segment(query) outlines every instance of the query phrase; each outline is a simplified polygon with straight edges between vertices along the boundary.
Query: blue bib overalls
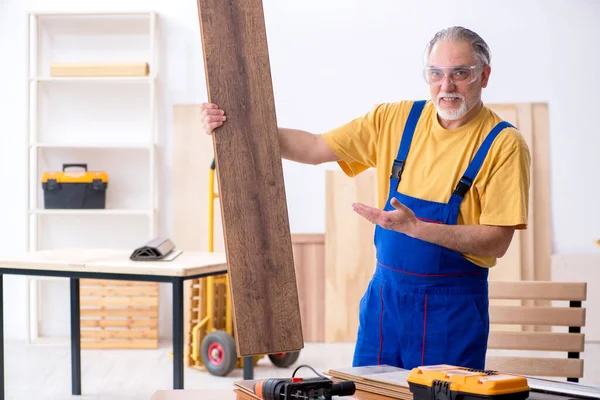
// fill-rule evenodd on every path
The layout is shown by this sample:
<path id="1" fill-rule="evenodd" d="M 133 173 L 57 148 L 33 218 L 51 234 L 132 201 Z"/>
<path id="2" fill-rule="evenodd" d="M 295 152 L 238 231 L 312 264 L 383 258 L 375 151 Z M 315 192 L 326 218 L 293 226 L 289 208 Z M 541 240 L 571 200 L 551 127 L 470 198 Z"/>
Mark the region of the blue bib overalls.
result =
<path id="1" fill-rule="evenodd" d="M 467 260 L 458 252 L 393 231 L 376 226 L 374 241 L 376 248 L 377 264 L 374 274 L 360 303 L 359 318 L 359 327 L 353 366 L 386 364 L 408 369 L 422 365 L 448 364 L 480 369 L 484 369 L 489 330 L 487 270 Z M 429 201 L 409 196 L 397 191 L 416 125 L 426 101 L 414 102 L 406 124 L 397 157 L 394 163 L 390 180 L 390 188 L 385 210 L 394 210 L 389 201 L 394 197 L 413 211 L 417 217 L 428 222 L 456 225 L 461 201 L 473 182 L 495 138 L 503 129 L 512 125 L 506 122 L 499 123 L 487 136 L 451 195 L 447 203 Z"/>

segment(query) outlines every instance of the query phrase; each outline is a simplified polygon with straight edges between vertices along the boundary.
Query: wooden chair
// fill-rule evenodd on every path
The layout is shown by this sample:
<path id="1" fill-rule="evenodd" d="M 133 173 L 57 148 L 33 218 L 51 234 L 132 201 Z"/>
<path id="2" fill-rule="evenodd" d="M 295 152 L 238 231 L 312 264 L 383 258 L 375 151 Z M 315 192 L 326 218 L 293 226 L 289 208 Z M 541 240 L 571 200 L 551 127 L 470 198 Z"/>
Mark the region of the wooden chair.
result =
<path id="1" fill-rule="evenodd" d="M 581 327 L 585 326 L 586 312 L 581 303 L 586 300 L 587 283 L 532 281 L 490 281 L 489 286 L 490 308 L 490 333 L 488 350 L 515 350 L 533 352 L 538 351 L 567 353 L 565 357 L 545 357 L 490 355 L 496 351 L 488 352 L 486 369 L 516 374 L 543 377 L 563 377 L 572 382 L 578 382 L 583 376 L 583 362 L 579 354 L 584 351 L 584 335 L 581 331 Z M 553 306 L 551 301 L 568 301 L 568 307 Z M 568 332 L 551 332 L 552 327 L 568 327 Z M 502 331 L 495 329 L 498 323 L 513 329 Z M 511 305 L 497 305 L 507 300 L 514 301 Z M 532 305 L 535 301 L 545 301 L 543 306 Z M 533 329 L 531 327 L 545 327 Z"/>

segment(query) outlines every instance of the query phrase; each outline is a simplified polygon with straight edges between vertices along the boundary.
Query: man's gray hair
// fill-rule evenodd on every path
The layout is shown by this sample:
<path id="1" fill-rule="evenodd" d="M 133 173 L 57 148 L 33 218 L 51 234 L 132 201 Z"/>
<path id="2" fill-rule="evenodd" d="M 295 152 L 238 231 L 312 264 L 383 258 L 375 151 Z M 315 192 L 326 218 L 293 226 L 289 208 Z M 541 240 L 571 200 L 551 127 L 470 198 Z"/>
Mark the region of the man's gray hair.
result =
<path id="1" fill-rule="evenodd" d="M 475 55 L 481 64 L 490 64 L 491 60 L 491 52 L 486 42 L 476 33 L 468 29 L 461 26 L 456 26 L 444 29 L 436 33 L 426 47 L 425 52 L 425 61 L 426 63 L 433 47 L 438 41 L 466 42 L 470 43 Z"/>

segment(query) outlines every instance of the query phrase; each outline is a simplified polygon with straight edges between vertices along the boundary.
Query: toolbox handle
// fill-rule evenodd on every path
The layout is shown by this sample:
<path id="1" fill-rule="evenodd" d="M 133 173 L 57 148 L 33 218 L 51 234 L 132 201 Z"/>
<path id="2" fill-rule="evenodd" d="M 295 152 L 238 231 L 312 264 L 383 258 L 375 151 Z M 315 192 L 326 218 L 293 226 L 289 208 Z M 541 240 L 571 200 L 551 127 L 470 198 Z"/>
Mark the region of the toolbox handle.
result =
<path id="1" fill-rule="evenodd" d="M 77 167 L 84 168 L 87 173 L 87 164 L 71 163 L 67 163 L 69 164 L 63 164 L 63 172 L 68 168 L 73 167 Z"/>

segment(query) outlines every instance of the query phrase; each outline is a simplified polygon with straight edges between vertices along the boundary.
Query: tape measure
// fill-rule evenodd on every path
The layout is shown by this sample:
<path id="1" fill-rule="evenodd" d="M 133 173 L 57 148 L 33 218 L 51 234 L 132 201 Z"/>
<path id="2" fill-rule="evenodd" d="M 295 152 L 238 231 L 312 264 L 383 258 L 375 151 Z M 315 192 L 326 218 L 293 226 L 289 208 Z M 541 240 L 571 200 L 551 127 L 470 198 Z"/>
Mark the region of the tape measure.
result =
<path id="1" fill-rule="evenodd" d="M 526 377 L 499 373 L 495 371 L 485 371 L 442 364 L 438 365 L 417 367 L 412 369 L 407 380 L 410 389 L 414 396 L 414 400 L 453 400 L 457 399 L 468 400 L 526 400 L 529 395 L 530 389 Z"/>

